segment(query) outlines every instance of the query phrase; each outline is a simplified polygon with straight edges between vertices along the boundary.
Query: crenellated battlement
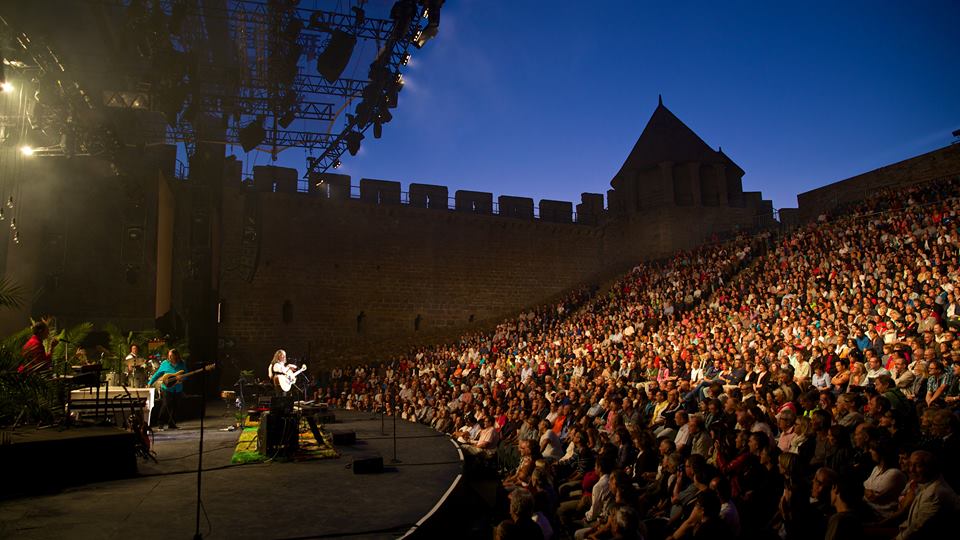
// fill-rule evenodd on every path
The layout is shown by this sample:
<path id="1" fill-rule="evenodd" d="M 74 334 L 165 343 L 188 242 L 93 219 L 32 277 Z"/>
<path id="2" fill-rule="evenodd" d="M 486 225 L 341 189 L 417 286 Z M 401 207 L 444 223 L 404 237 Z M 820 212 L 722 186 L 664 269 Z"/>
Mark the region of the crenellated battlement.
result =
<path id="1" fill-rule="evenodd" d="M 495 201 L 493 193 L 458 189 L 451 197 L 447 186 L 417 183 L 410 183 L 407 191 L 403 191 L 401 182 L 396 181 L 361 178 L 358 185 L 354 185 L 349 175 L 330 173 L 319 174 L 307 181 L 301 181 L 296 169 L 272 166 L 254 166 L 253 171 L 253 183 L 247 187 L 259 193 L 281 193 L 296 194 L 334 201 L 356 201 L 367 204 L 459 212 L 523 220 L 596 226 L 601 222 L 605 212 L 602 194 L 583 193 L 575 211 L 572 202 L 543 199 L 536 206 L 533 198 L 504 195 L 499 195 Z M 226 182 L 235 186 L 243 185 L 238 174 L 234 173 Z"/>

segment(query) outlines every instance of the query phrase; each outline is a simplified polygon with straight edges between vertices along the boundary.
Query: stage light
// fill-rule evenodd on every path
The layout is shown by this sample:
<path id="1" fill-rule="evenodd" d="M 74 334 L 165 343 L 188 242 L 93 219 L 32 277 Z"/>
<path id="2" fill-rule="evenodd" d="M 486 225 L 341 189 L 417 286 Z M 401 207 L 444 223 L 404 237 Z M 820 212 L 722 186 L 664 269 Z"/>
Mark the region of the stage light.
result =
<path id="1" fill-rule="evenodd" d="M 29 146 L 25 145 L 20 148 L 21 154 L 27 157 L 33 156 L 35 151 L 34 150 L 31 146 Z"/>
<path id="2" fill-rule="evenodd" d="M 376 121 L 373 125 L 373 135 L 375 139 L 379 139 L 382 137 L 382 133 L 383 129 L 382 123 Z"/>
<path id="3" fill-rule="evenodd" d="M 362 27 L 365 21 L 365 11 L 360 7 L 352 7 L 351 10 L 353 12 L 355 19 L 354 23 L 356 27 Z"/>
<path id="4" fill-rule="evenodd" d="M 0 84 L 0 90 L 4 93 L 9 93 L 13 92 L 14 88 L 14 86 L 9 82 L 5 81 L 1 83 Z"/>
<path id="5" fill-rule="evenodd" d="M 289 109 L 279 118 L 278 122 L 281 127 L 285 129 L 289 127 L 292 122 L 296 119 L 295 111 L 293 109 Z"/>
<path id="6" fill-rule="evenodd" d="M 440 22 L 440 10 L 445 0 L 426 0 L 425 5 L 424 16 L 428 19 L 428 23 L 425 28 L 417 32 L 413 40 L 414 46 L 419 49 L 423 47 L 426 43 L 438 35 L 438 30 Z"/>
<path id="7" fill-rule="evenodd" d="M 239 130 L 239 140 L 244 151 L 249 152 L 257 147 L 264 139 L 266 135 L 265 131 L 261 123 L 262 121 L 258 119 Z"/>
<path id="8" fill-rule="evenodd" d="M 410 54 L 408 53 L 406 54 L 405 54 L 402 61 L 402 65 L 406 66 L 409 62 L 411 58 Z"/>
<path id="9" fill-rule="evenodd" d="M 333 167 L 335 169 L 339 169 L 342 165 L 342 163 L 339 159 L 334 162 Z M 322 184 L 324 182 L 321 180 L 320 184 Z"/>
<path id="10" fill-rule="evenodd" d="M 361 142 L 364 138 L 364 135 L 358 131 L 351 131 L 346 137 L 346 141 L 348 150 L 351 156 L 356 156 L 360 148 Z"/>

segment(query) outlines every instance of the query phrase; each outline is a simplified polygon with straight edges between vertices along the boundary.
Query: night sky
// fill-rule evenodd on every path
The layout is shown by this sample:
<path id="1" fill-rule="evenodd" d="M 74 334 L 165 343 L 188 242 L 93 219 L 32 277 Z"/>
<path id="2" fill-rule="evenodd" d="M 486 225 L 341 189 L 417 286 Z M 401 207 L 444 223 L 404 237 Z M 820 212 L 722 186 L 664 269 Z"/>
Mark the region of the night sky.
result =
<path id="1" fill-rule="evenodd" d="M 661 2 L 617 1 L 447 0 L 442 12 L 439 36 L 413 55 L 398 108 L 379 141 L 369 132 L 358 157 L 345 156 L 339 172 L 351 175 L 354 185 L 363 177 L 411 182 L 434 183 L 462 189 L 578 202 L 581 191 L 604 193 L 657 105 L 657 97 L 711 146 L 720 147 L 745 170 L 744 190 L 761 190 L 776 208 L 796 206 L 795 194 L 950 144 L 960 124 L 960 1 L 796 2 Z M 305 170 L 303 150 L 284 151 L 278 164 Z M 247 166 L 270 163 L 266 154 L 250 153 Z"/>

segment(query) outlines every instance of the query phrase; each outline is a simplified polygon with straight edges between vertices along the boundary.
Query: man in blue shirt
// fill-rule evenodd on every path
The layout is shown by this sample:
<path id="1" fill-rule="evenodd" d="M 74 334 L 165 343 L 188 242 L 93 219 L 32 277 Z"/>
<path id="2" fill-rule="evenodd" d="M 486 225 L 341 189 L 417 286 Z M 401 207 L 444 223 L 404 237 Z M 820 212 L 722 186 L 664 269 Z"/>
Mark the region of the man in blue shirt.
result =
<path id="1" fill-rule="evenodd" d="M 163 394 L 162 398 L 161 417 L 166 419 L 168 429 L 179 429 L 176 423 L 176 410 L 183 390 L 183 386 L 179 379 L 174 379 L 175 383 L 169 386 L 165 385 L 161 385 L 161 389 Z M 170 349 L 167 356 L 167 360 L 163 361 L 158 369 L 149 379 L 148 384 L 152 386 L 158 379 L 167 374 L 174 374 L 186 370 L 186 366 L 179 353 L 176 349 Z"/>

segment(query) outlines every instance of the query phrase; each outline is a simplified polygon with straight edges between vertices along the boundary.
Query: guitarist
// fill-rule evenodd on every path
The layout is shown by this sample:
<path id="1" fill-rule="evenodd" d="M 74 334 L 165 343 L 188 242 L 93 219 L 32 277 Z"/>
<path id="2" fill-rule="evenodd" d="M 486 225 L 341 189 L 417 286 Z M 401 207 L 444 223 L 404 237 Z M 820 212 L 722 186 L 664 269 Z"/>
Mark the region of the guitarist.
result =
<path id="1" fill-rule="evenodd" d="M 275 353 L 271 362 L 268 368 L 268 375 L 273 383 L 276 395 L 285 395 L 280 385 L 279 378 L 280 374 L 290 374 L 296 371 L 297 366 L 292 364 L 287 364 L 287 356 L 285 350 L 279 348 Z"/>
<path id="2" fill-rule="evenodd" d="M 176 379 L 176 384 L 171 386 L 163 385 L 162 388 L 163 393 L 161 411 L 161 419 L 165 418 L 167 422 L 167 429 L 179 429 L 176 423 L 176 409 L 183 391 L 183 383 Z M 152 386 L 161 376 L 168 374 L 172 374 L 186 370 L 186 366 L 179 352 L 175 349 L 170 349 L 166 358 L 148 381 L 148 386 Z"/>

